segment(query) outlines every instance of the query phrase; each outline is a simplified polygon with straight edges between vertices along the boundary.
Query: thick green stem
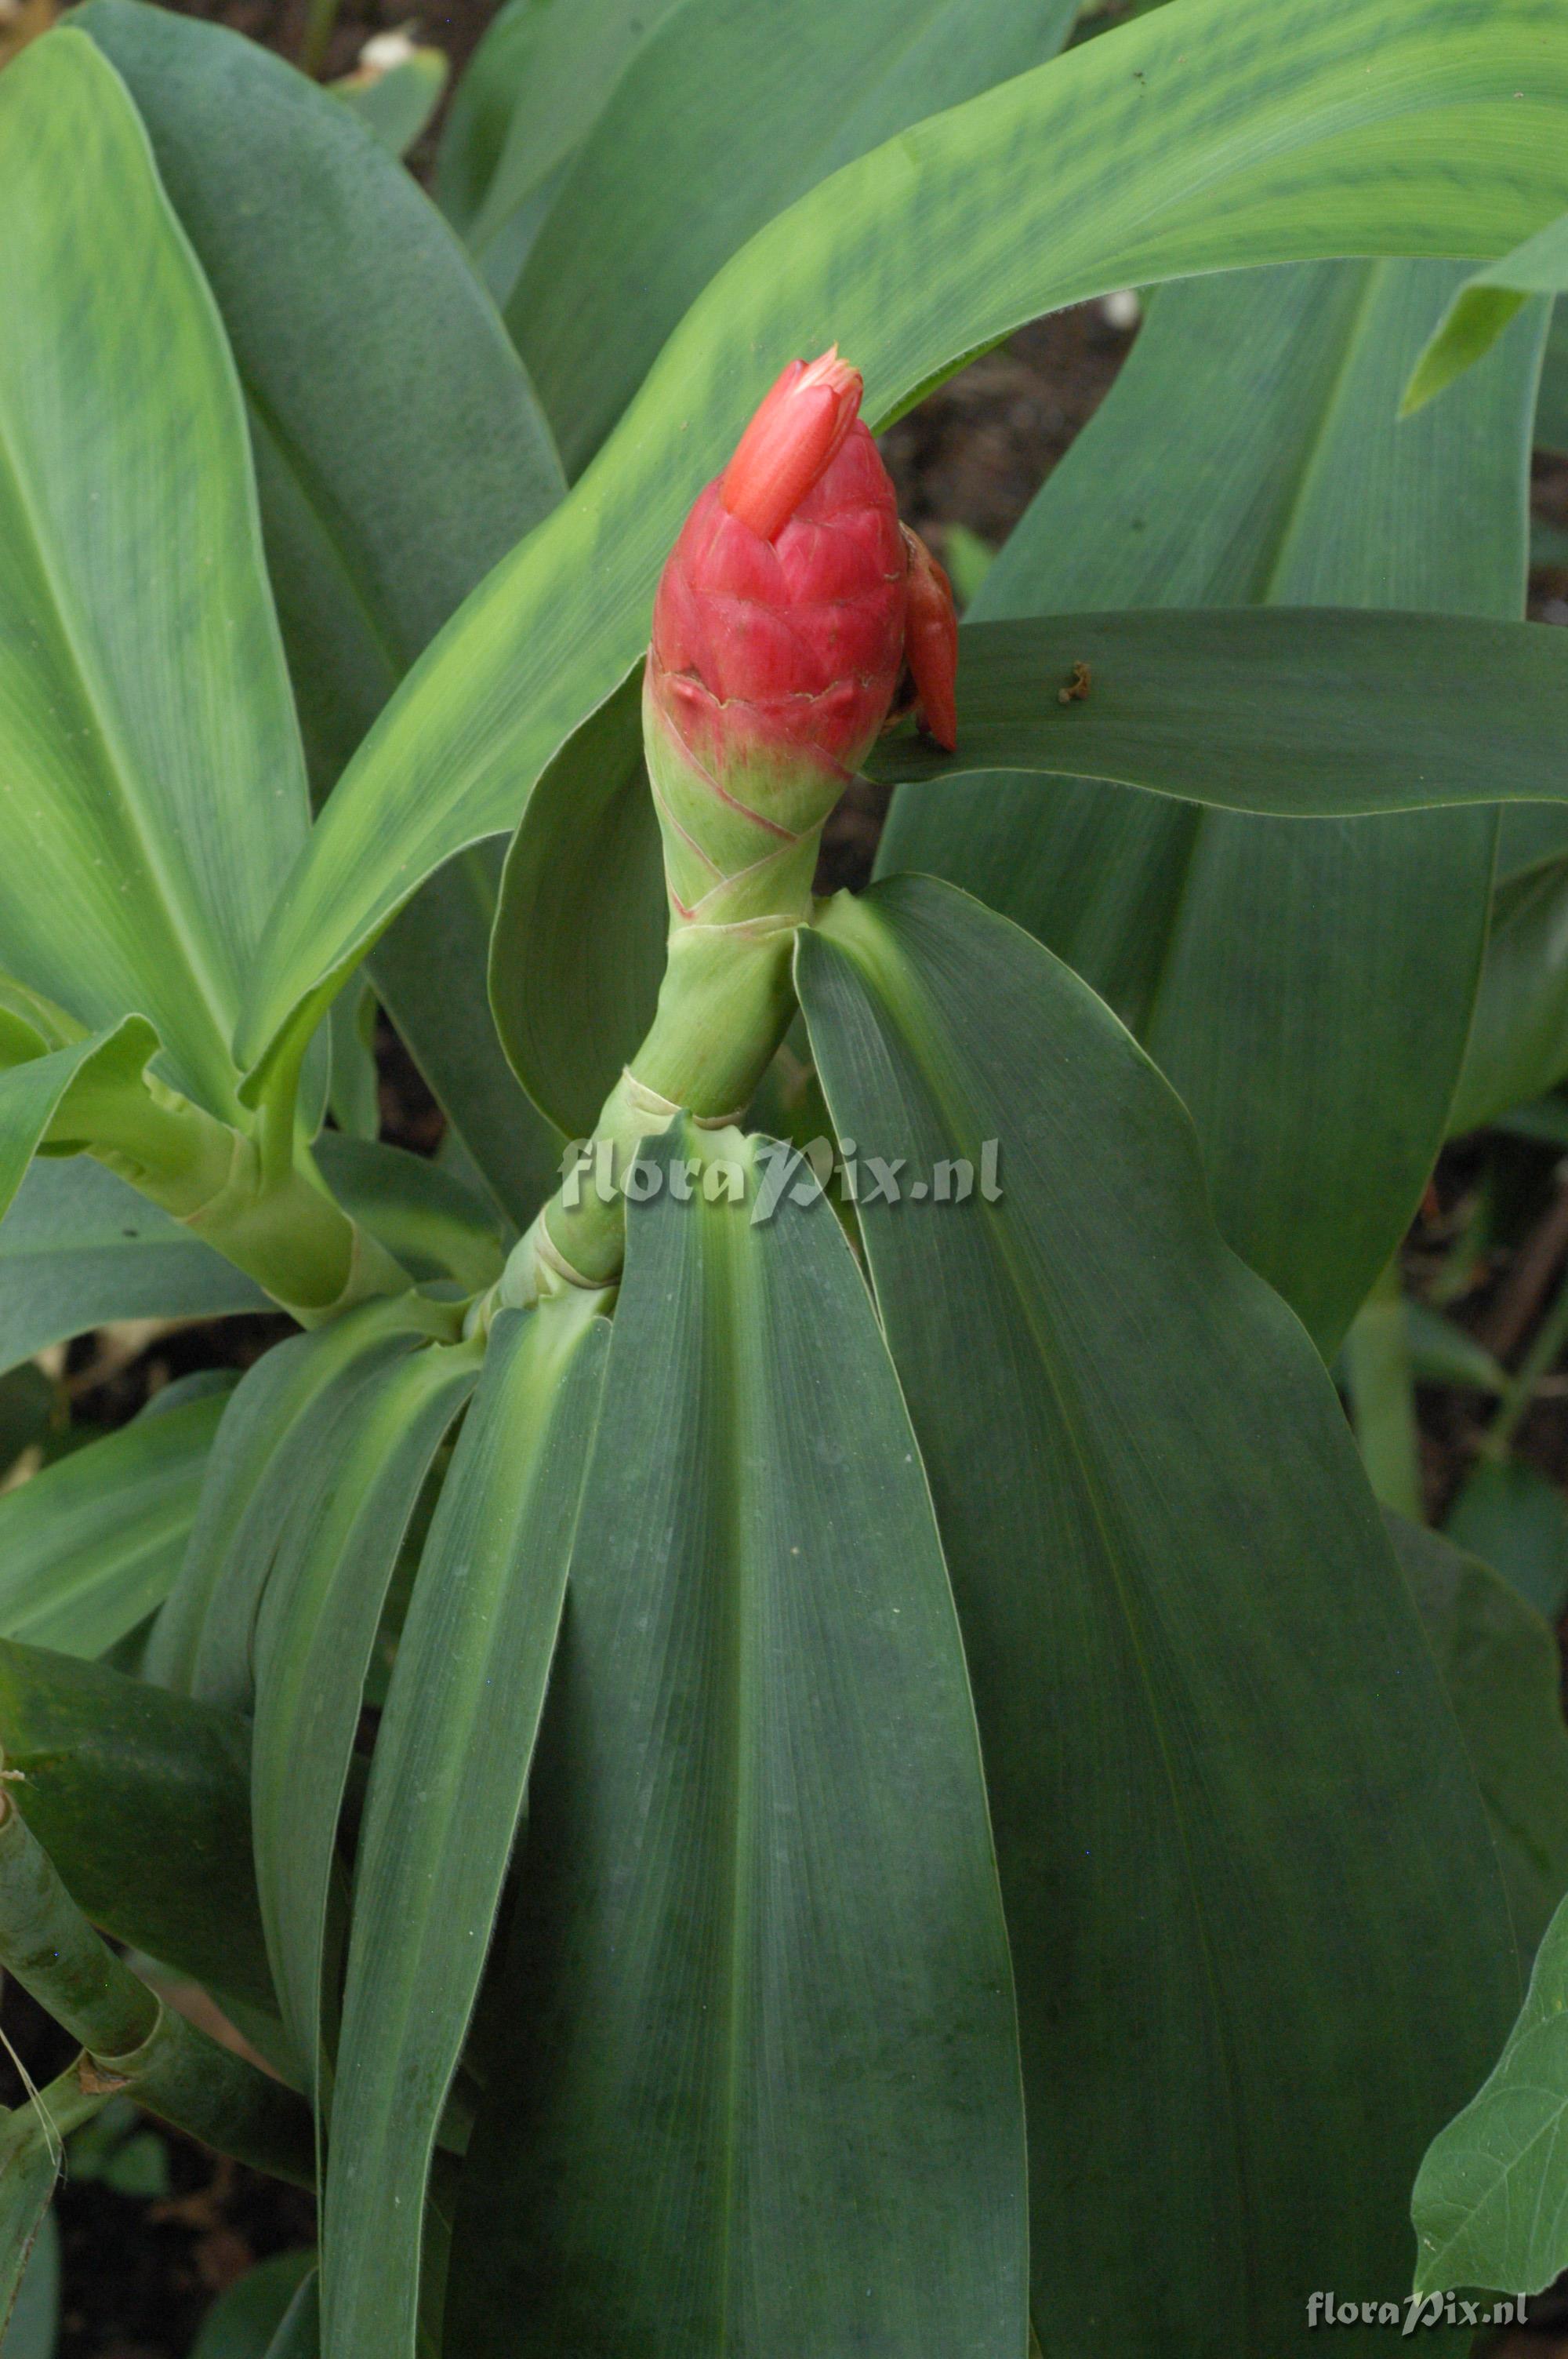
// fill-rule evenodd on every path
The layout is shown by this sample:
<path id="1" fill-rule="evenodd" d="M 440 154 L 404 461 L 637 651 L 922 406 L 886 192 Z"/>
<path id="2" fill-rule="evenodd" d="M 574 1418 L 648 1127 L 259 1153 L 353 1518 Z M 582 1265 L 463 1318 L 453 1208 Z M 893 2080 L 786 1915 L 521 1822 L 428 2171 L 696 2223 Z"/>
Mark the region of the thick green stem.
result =
<path id="1" fill-rule="evenodd" d="M 94 2101 L 121 2091 L 149 2111 L 222 2152 L 302 2185 L 314 2185 L 314 2129 L 309 2109 L 299 2096 L 214 2041 L 165 2006 L 105 1944 L 70 1896 L 48 1855 L 29 1832 L 10 1791 L 0 1789 L 0 1962 L 83 2048 L 76 2076 L 84 2097 Z"/>

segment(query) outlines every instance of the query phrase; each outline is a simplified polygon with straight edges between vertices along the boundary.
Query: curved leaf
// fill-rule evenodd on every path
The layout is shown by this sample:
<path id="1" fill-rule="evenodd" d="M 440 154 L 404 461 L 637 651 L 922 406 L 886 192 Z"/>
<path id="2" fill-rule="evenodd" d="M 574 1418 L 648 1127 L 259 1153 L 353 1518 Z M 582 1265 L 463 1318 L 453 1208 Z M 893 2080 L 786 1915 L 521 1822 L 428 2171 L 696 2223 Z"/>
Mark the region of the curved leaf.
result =
<path id="1" fill-rule="evenodd" d="M 0 1063 L 0 1217 L 7 1211 L 56 1118 L 70 1119 L 73 1090 L 101 1083 L 135 1089 L 159 1044 L 155 1030 L 142 1019 L 134 1016 L 62 1047 L 46 1050 L 43 1040 L 35 1034 L 38 1053 L 27 1052 L 20 1061 Z M 7 1009 L 0 1004 L 0 1057 L 17 1045 L 19 1027 L 12 1018 L 7 1038 Z"/>
<path id="2" fill-rule="evenodd" d="M 248 1792 L 249 1726 L 239 1715 L 179 1698 L 99 1665 L 0 1639 L 0 1742 L 6 1767 L 24 1778 L 28 1822 L 82 1910 L 112 1936 L 192 1975 L 218 1992 L 275 2008 L 253 1873 Z"/>
<path id="3" fill-rule="evenodd" d="M 1190 1125 L 1168 1085 L 1087 986 L 1029 937 L 946 886 L 906 877 L 878 886 L 802 937 L 797 969 L 814 1049 L 838 1133 L 903 1170 L 896 1204 L 863 1185 L 859 1216 L 880 1306 L 931 1483 L 974 1682 L 1018 1988 L 1029 2130 L 1035 2321 L 1044 2343 L 1069 2315 L 1102 2355 L 1221 2348 L 1266 2359 L 1311 2349 L 1303 2288 L 1398 2288 L 1409 2264 L 1400 2198 L 1422 2147 L 1507 2020 L 1517 1983 L 1505 1900 L 1474 1782 L 1326 1374 L 1292 1316 L 1218 1239 Z"/>
<path id="4" fill-rule="evenodd" d="M 658 829 L 642 753 L 641 665 L 573 734 L 540 776 L 507 854 L 490 949 L 490 992 L 498 1032 L 513 1070 L 531 1098 L 567 1138 L 590 1136 L 605 1099 L 651 1025 L 665 968 L 668 910 Z"/>
<path id="5" fill-rule="evenodd" d="M 338 103 L 279 59 L 230 31 L 130 0 L 93 0 L 76 17 L 124 76 L 153 140 L 160 172 L 216 297 L 247 399 L 267 555 L 317 793 L 329 788 L 410 665 L 483 574 L 541 518 L 565 485 L 525 373 L 450 232 L 414 182 Z M 376 984 L 427 1079 L 514 1218 L 524 1223 L 537 1207 L 532 1189 L 507 1192 L 517 1144 L 533 1120 L 495 1043 L 481 983 L 494 886 L 467 863 L 414 906 L 376 962 Z"/>
<path id="6" fill-rule="evenodd" d="M 323 2299 L 329 2334 L 338 2348 L 413 2356 L 416 2342 L 425 2194 L 438 2120 L 464 2043 L 523 1800 L 559 1621 L 582 1482 L 599 1408 L 610 1328 L 588 1298 L 498 1320 L 422 1556 L 376 1743 L 355 1877 L 355 1897 L 325 2205 Z"/>
<path id="7" fill-rule="evenodd" d="M 380 1239 L 418 1282 L 451 1280 L 478 1293 L 499 1276 L 503 1256 L 494 1220 L 487 1208 L 460 1179 L 426 1158 L 376 1140 L 325 1131 L 316 1143 L 317 1160 L 333 1192 L 362 1225 Z"/>
<path id="8" fill-rule="evenodd" d="M 1449 1133 L 1456 1136 L 1549 1090 L 1568 1071 L 1568 861 L 1566 854 L 1502 879 L 1493 898 L 1490 930 L 1463 1068 L 1449 1118 Z"/>
<path id="9" fill-rule="evenodd" d="M 882 424 L 962 359 L 1040 311 L 1136 281 L 1351 249 L 1493 252 L 1533 230 L 1568 196 L 1561 126 L 1568 82 L 1568 25 L 1542 16 L 1535 0 L 1493 0 L 1481 21 L 1467 0 L 1336 0 L 1238 16 L 1229 0 L 1182 0 L 908 131 L 833 177 L 754 237 L 720 273 L 671 339 L 614 438 L 569 499 L 490 578 L 388 710 L 326 810 L 278 913 L 243 1027 L 246 1056 L 265 1060 L 286 1027 L 309 1027 L 342 974 L 423 877 L 467 842 L 514 825 L 534 778 L 570 730 L 611 690 L 641 652 L 658 566 L 698 484 L 715 470 L 783 360 L 838 340 L 866 374 L 868 417 Z"/>
<path id="10" fill-rule="evenodd" d="M 75 1451 L 0 1497 L 0 1635 L 70 1654 L 98 1658 L 159 1606 L 178 1573 L 226 1395 L 220 1391 L 137 1419 L 104 1439 Z"/>
<path id="11" fill-rule="evenodd" d="M 746 0 L 688 0 L 642 42 L 556 190 L 505 314 L 550 416 L 568 474 L 579 473 L 633 397 L 669 333 L 712 277 L 753 233 L 834 171 L 939 108 L 950 107 L 1054 56 L 1073 25 L 1079 0 L 795 0 L 783 16 Z"/>
<path id="12" fill-rule="evenodd" d="M 464 2168 L 447 2324 L 459 2350 L 680 2359 L 721 2350 L 1017 2359 L 1025 2332 L 1022 2130 L 1010 1977 L 971 1704 L 942 1554 L 906 1415 L 857 1268 L 828 1207 L 780 1202 L 772 1220 L 673 1185 L 717 1152 L 754 1198 L 765 1147 L 679 1125 L 648 1151 L 665 1186 L 631 1221 L 627 1266 L 530 1800 L 515 1952 L 506 1959 L 505 2044 Z"/>
<path id="13" fill-rule="evenodd" d="M 306 832 L 307 805 L 298 737 L 264 567 L 238 386 L 211 300 L 154 171 L 145 135 L 117 76 L 81 32 L 63 28 L 32 44 L 0 81 L 0 308 L 11 324 L 0 348 L 0 760 L 8 790 L 0 800 L 0 963 L 94 1027 L 140 1010 L 157 1024 L 170 1077 L 220 1114 L 233 1109 L 229 1039 L 261 923 Z"/>
<path id="14" fill-rule="evenodd" d="M 1141 799 L 1098 784 L 991 776 L 900 790 L 878 864 L 947 876 L 1033 932 L 1107 997 L 1173 1082 L 1196 1123 L 1223 1233 L 1289 1300 L 1329 1354 L 1406 1227 L 1440 1143 L 1466 1038 L 1487 919 L 1495 819 L 1480 811 L 1296 826 Z M 1357 603 L 1517 617 L 1522 613 L 1530 402 L 1541 321 L 1524 321 L 1453 404 L 1401 425 L 1395 409 L 1410 361 L 1458 273 L 1443 264 L 1338 264 L 1199 280 L 1162 291 L 1110 395 L 1026 514 L 990 571 L 972 620 L 1108 606 Z"/>
<path id="15" fill-rule="evenodd" d="M 1411 375 L 1401 408 L 1406 415 L 1421 408 L 1487 353 L 1531 295 L 1557 296 L 1568 291 L 1568 212 L 1485 268 L 1472 275 L 1461 287 Z"/>
<path id="16" fill-rule="evenodd" d="M 1568 1605 L 1568 1504 L 1558 1485 L 1535 1467 L 1520 1460 L 1483 1458 L 1462 1483 L 1450 1507 L 1445 1527 L 1448 1538 L 1457 1547 L 1481 1558 L 1538 1613 L 1555 1624 Z"/>
<path id="17" fill-rule="evenodd" d="M 442 1440 L 478 1378 L 480 1352 L 433 1346 L 405 1354 L 365 1375 L 335 1421 L 319 1430 L 315 1453 L 265 1575 L 254 1617 L 255 1712 L 252 1767 L 252 1803 L 257 1886 L 283 2020 L 310 2089 L 319 2089 L 321 2067 L 323 1983 L 337 1830 L 375 1635 L 397 1558 Z"/>

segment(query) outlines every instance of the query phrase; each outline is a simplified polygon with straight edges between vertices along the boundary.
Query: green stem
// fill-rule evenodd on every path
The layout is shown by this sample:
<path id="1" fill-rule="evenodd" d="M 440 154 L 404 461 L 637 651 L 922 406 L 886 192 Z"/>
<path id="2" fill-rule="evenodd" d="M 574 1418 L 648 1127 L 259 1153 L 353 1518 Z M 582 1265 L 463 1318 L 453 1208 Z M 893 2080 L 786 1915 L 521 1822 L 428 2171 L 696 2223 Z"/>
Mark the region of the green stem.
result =
<path id="1" fill-rule="evenodd" d="M 1486 1455 L 1499 1458 L 1506 1454 L 1513 1435 L 1531 1404 L 1542 1381 L 1551 1372 L 1568 1340 L 1568 1282 L 1563 1283 L 1541 1323 L 1523 1361 L 1504 1392 L 1481 1445 Z"/>
<path id="2" fill-rule="evenodd" d="M 121 2091 L 149 2111 L 221 2151 L 307 2187 L 314 2185 L 314 2132 L 310 2111 L 299 2096 L 214 2041 L 168 2007 L 106 1945 L 68 1893 L 48 1855 L 27 1828 L 10 1790 L 0 1789 L 0 1962 L 83 2048 L 76 2073 L 82 2094 L 94 2101 Z"/>

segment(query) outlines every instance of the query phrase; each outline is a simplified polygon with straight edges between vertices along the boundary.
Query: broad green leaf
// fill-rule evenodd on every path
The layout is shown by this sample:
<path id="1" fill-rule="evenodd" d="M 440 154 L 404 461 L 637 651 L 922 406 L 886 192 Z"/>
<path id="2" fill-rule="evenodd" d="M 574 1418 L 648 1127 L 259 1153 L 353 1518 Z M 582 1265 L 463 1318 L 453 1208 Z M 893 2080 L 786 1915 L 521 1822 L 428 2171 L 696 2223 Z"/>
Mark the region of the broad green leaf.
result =
<path id="1" fill-rule="evenodd" d="M 32 44 L 0 80 L 0 305 L 9 324 L 0 350 L 0 764 L 9 790 L 0 803 L 0 963 L 92 1028 L 140 1010 L 157 1025 L 169 1077 L 218 1114 L 233 1108 L 230 1036 L 262 921 L 306 832 L 307 803 L 297 731 L 265 577 L 238 386 L 214 307 L 153 168 L 145 135 L 118 78 L 81 32 L 62 28 Z"/>
<path id="2" fill-rule="evenodd" d="M 568 474 L 579 475 L 631 400 L 671 332 L 710 279 L 752 234 L 831 173 L 940 108 L 950 107 L 1052 58 L 1071 28 L 1079 0 L 794 0 L 783 16 L 748 0 L 687 0 L 642 43 L 562 179 L 506 310 L 507 321 L 548 412 Z"/>
<path id="3" fill-rule="evenodd" d="M 570 1571 L 565 1623 L 531 1785 L 520 1916 L 506 1964 L 506 2037 L 465 2164 L 447 2315 L 452 2347 L 472 2353 L 684 2359 L 715 2352 L 1017 2355 L 1025 2332 L 1022 2129 L 1009 1969 L 971 1705 L 945 1566 L 910 1426 L 858 1269 L 826 1202 L 752 1217 L 767 1148 L 680 1126 L 648 1151 L 661 1193 L 633 1217 L 601 1416 Z M 671 1192 L 699 1153 L 730 1158 L 752 1203 Z"/>
<path id="4" fill-rule="evenodd" d="M 316 791 L 325 793 L 412 662 L 484 573 L 547 512 L 564 484 L 526 375 L 450 231 L 411 179 L 331 98 L 276 57 L 226 30 L 129 0 L 95 0 L 77 16 L 124 75 L 146 123 L 163 179 L 214 293 L 247 398 L 267 554 Z M 489 1019 L 481 984 L 494 882 L 446 877 L 410 911 L 377 962 L 376 984 L 417 1060 L 514 1218 L 525 1223 L 539 1200 L 530 1188 L 509 1195 L 506 1181 L 532 1117 L 506 1069 Z"/>
<path id="5" fill-rule="evenodd" d="M 1294 1318 L 1218 1238 L 1190 1123 L 1168 1085 L 1089 988 L 1028 936 L 948 886 L 908 877 L 879 885 L 801 939 L 798 971 L 814 1049 L 838 1130 L 860 1142 L 860 1224 L 878 1301 L 933 1490 L 974 1683 L 1019 1995 L 1029 2131 L 1035 2327 L 1047 2350 L 1063 2318 L 1101 2357 L 1206 2349 L 1273 2359 L 1309 2350 L 1303 2288 L 1398 2288 L 1410 2264 L 1401 2198 L 1423 2146 L 1498 2038 L 1517 1985 L 1505 1900 L 1475 1785 L 1327 1375 Z M 888 1203 L 871 1154 L 895 1169 L 901 1201 Z"/>
<path id="6" fill-rule="evenodd" d="M 1105 995 L 1170 1077 L 1196 1122 L 1223 1233 L 1290 1301 L 1329 1354 L 1408 1223 L 1441 1139 L 1466 1038 L 1487 919 L 1494 819 L 1479 810 L 1301 826 L 1167 804 L 1095 784 L 993 776 L 904 789 L 894 802 L 880 866 L 946 875 L 1028 928 Z M 1162 290 L 1112 392 L 1016 528 L 972 611 L 982 621 L 1083 608 L 1260 603 L 1392 605 L 1518 618 L 1523 609 L 1530 412 L 1541 316 L 1523 321 L 1452 405 L 1401 425 L 1395 412 L 1409 363 L 1458 274 L 1446 264 L 1342 264 L 1210 278 Z M 961 743 L 977 716 L 960 701 Z"/>
<path id="7" fill-rule="evenodd" d="M 75 1655 L 98 1658 L 160 1605 L 179 1569 L 213 1439 L 226 1404 L 225 1394 L 213 1392 L 158 1414 L 146 1414 L 103 1440 L 72 1451 L 0 1499 L 0 1636 Z"/>
<path id="8" fill-rule="evenodd" d="M 13 1367 L 47 1346 L 108 1321 L 139 1318 L 204 1319 L 271 1308 L 254 1283 L 112 1172 L 84 1156 L 68 1161 L 48 1160 L 33 1165 L 0 1225 L 0 1368 Z"/>
<path id="9" fill-rule="evenodd" d="M 276 2335 L 305 2279 L 314 2272 L 316 2256 L 310 2248 L 277 2254 L 251 2267 L 217 2299 L 203 2319 L 189 2359 L 269 2359 Z"/>
<path id="10" fill-rule="evenodd" d="M 1482 1459 L 1462 1484 L 1450 1508 L 1445 1527 L 1450 1541 L 1481 1558 L 1507 1580 L 1535 1610 L 1554 1623 L 1568 1604 L 1568 1503 L 1556 1484 L 1536 1468 L 1519 1460 Z"/>
<path id="11" fill-rule="evenodd" d="M 320 1439 L 359 1384 L 428 1332 L 422 1309 L 411 1297 L 370 1303 L 308 1334 L 291 1338 L 265 1354 L 243 1376 L 223 1416 L 181 1571 L 150 1636 L 143 1670 L 148 1679 L 240 1711 L 251 1706 L 250 1638 L 257 1598 L 284 1521 L 319 1452 Z"/>
<path id="12" fill-rule="evenodd" d="M 489 28 L 457 91 L 442 137 L 435 179 L 439 201 L 486 267 L 513 250 L 517 215 L 548 186 L 593 123 L 630 56 L 670 12 L 676 0 L 577 0 L 567 9 L 554 0 L 507 0 Z"/>
<path id="13" fill-rule="evenodd" d="M 1478 2286 L 1520 2294 L 1539 2291 L 1568 2267 L 1568 1907 L 1561 1903 L 1536 1956 L 1525 2005 L 1490 2075 L 1470 2102 L 1435 2139 L 1422 2164 L 1411 2204 L 1418 2238 L 1417 2291 Z"/>
<path id="14" fill-rule="evenodd" d="M 1491 924 L 1468 1043 L 1448 1125 L 1454 1136 L 1480 1126 L 1511 1106 L 1547 1092 L 1568 1071 L 1568 855 L 1549 859 L 1501 881 L 1493 898 Z"/>
<path id="15" fill-rule="evenodd" d="M 1390 1515 L 1386 1525 L 1421 1614 L 1487 1808 L 1521 1956 L 1530 1959 L 1568 1886 L 1568 1738 L 1560 1693 L 1560 1662 L 1555 1636 L 1539 1614 L 1487 1562 L 1401 1516 Z"/>
<path id="16" fill-rule="evenodd" d="M 726 458 L 748 414 L 785 358 L 838 342 L 866 375 L 868 418 L 882 425 L 967 356 L 1039 312 L 1130 282 L 1350 250 L 1494 253 L 1530 233 L 1568 198 L 1562 110 L 1568 96 L 1568 21 L 1542 16 L 1538 0 L 1494 0 L 1478 19 L 1470 0 L 1335 0 L 1238 12 L 1229 0 L 1182 0 L 911 129 L 832 177 L 743 246 L 686 316 L 604 452 L 574 493 L 487 581 L 394 701 L 329 804 L 278 911 L 244 1024 L 245 1054 L 265 1060 L 286 1027 L 309 1027 L 343 973 L 424 877 L 466 843 L 514 825 L 534 779 L 565 737 L 621 680 L 644 644 L 655 574 L 692 496 Z"/>
<path id="17" fill-rule="evenodd" d="M 362 65 L 329 87 L 391 155 L 406 156 L 424 132 L 440 104 L 449 73 L 449 60 L 439 49 L 417 45 L 391 66 Z"/>
<path id="18" fill-rule="evenodd" d="M 1108 780 L 1193 802 L 1277 818 L 1344 818 L 1510 799 L 1568 800 L 1568 786 L 1553 758 L 1568 727 L 1568 633 L 1537 625 L 1441 614 L 1281 607 L 1093 613 L 960 626 L 961 750 L 952 757 L 914 736 L 885 739 L 867 766 L 877 777 L 949 779 L 992 769 Z M 1081 661 L 1094 683 L 1084 700 L 1062 705 L 1059 688 Z"/>
<path id="19" fill-rule="evenodd" d="M 640 665 L 609 700 L 577 730 L 541 775 L 507 854 L 490 949 L 490 992 L 497 1029 L 513 1070 L 534 1102 L 567 1138 L 590 1136 L 604 1100 L 649 1028 L 664 972 L 668 915 L 658 831 L 642 748 Z"/>
<path id="20" fill-rule="evenodd" d="M 424 1158 L 377 1141 L 326 1132 L 316 1142 L 317 1159 L 334 1193 L 358 1222 L 382 1241 L 417 1281 L 454 1280 L 470 1291 L 481 1291 L 499 1276 L 503 1256 L 494 1219 L 488 1207 L 459 1179 Z"/>
<path id="21" fill-rule="evenodd" d="M 1536 435 L 1537 443 L 1558 452 L 1568 452 L 1568 304 L 1555 303 L 1538 397 Z"/>
<path id="22" fill-rule="evenodd" d="M 220 1993 L 274 2007 L 252 1864 L 248 1792 L 249 1726 L 239 1715 L 172 1695 L 96 1664 L 0 1639 L 0 1743 L 6 1768 L 23 1777 L 27 1821 L 84 1913 L 111 1935 L 189 1973 Z"/>
<path id="23" fill-rule="evenodd" d="M 1411 375 L 1402 406 L 1405 415 L 1421 408 L 1488 352 L 1532 295 L 1557 296 L 1568 291 L 1568 212 L 1471 277 L 1460 288 Z"/>
<path id="24" fill-rule="evenodd" d="M 267 1570 L 254 1619 L 255 1701 L 251 1794 L 256 1872 L 268 1951 L 285 2026 L 311 2090 L 319 2085 L 323 1985 L 336 1834 L 375 1635 L 398 1554 L 443 1439 L 477 1381 L 480 1351 L 435 1345 L 403 1354 L 363 1378 L 337 1419 L 319 1431 L 316 1451 Z"/>
<path id="25" fill-rule="evenodd" d="M 610 1327 L 582 1297 L 498 1320 L 422 1557 L 378 1734 L 355 1875 L 355 1899 L 325 2201 L 324 2310 L 333 2345 L 394 2358 L 415 2352 L 425 2195 L 438 2119 L 464 2043 L 521 1808 L 560 1615 L 582 1482 L 598 1412 Z"/>

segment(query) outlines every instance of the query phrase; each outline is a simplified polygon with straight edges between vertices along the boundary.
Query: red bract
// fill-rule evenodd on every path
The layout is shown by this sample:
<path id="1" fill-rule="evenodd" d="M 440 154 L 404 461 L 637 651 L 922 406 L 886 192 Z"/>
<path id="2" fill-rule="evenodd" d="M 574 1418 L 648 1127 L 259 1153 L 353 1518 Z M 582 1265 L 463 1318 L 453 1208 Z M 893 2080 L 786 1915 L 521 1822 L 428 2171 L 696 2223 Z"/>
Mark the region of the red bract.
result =
<path id="1" fill-rule="evenodd" d="M 804 820 L 800 789 L 831 805 L 884 725 L 908 661 L 926 723 L 943 745 L 953 745 L 957 630 L 946 576 L 915 537 L 900 529 L 893 488 L 871 435 L 858 416 L 862 379 L 832 351 L 811 363 L 791 362 L 756 412 L 727 468 L 697 498 L 665 569 L 654 606 L 649 679 L 650 755 L 656 776 L 672 756 L 702 771 L 729 800 L 795 832 Z"/>

